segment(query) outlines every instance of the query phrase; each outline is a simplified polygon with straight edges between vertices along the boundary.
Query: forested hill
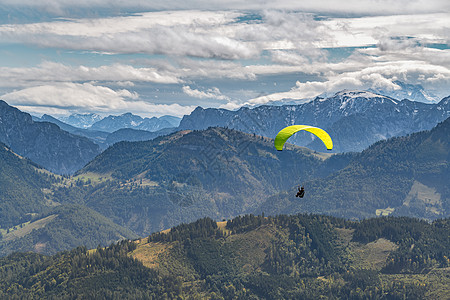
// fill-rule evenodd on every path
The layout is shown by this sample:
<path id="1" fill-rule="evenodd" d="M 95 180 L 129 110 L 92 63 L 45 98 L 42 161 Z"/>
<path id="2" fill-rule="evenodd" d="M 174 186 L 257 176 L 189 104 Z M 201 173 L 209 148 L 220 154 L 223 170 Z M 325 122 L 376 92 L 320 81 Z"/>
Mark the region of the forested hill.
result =
<path id="1" fill-rule="evenodd" d="M 246 189 L 250 188 L 257 194 L 289 187 L 295 182 L 295 178 L 308 176 L 318 168 L 322 161 L 330 155 L 315 152 L 303 147 L 287 146 L 290 151 L 278 152 L 274 147 L 272 139 L 244 133 L 234 130 L 217 127 L 199 131 L 183 131 L 149 141 L 141 142 L 121 142 L 108 149 L 92 161 L 77 174 L 89 173 L 110 174 L 114 179 L 127 180 L 135 178 L 143 178 L 158 182 L 178 178 L 180 182 L 196 182 L 211 191 L 216 190 L 223 192 L 241 191 L 247 193 Z"/>
<path id="2" fill-rule="evenodd" d="M 70 249 L 82 245 L 93 248 L 99 245 L 105 246 L 123 239 L 134 238 L 138 236 L 131 231 L 116 224 L 109 219 L 93 210 L 83 206 L 71 204 L 66 204 L 48 208 L 41 213 L 33 215 L 30 221 L 21 223 L 20 225 L 3 230 L 3 235 L 0 241 L 0 256 L 4 256 L 17 251 L 31 251 L 46 254 L 53 254 L 59 251 Z"/>
<path id="3" fill-rule="evenodd" d="M 391 214 L 396 215 L 404 215 L 432 219 L 450 216 L 450 117 L 431 130 L 378 142 L 356 156 L 348 166 L 324 179 L 313 180 L 305 183 L 306 195 L 302 202 L 295 198 L 293 193 L 285 193 L 274 196 L 261 206 L 260 211 L 275 213 L 315 212 L 326 213 L 349 218 L 353 216 L 357 218 Z"/>
<path id="4" fill-rule="evenodd" d="M 0 298 L 104 299 L 314 299 L 445 299 L 450 293 L 450 260 L 449 219 L 438 220 L 430 223 L 416 219 L 386 217 L 355 222 L 325 216 L 299 214 L 301 215 L 269 217 L 246 215 L 219 224 L 209 218 L 200 219 L 193 223 L 180 225 L 164 233 L 157 233 L 145 238 L 134 241 L 123 241 L 105 248 L 91 250 L 81 247 L 52 256 L 46 256 L 30 253 L 17 253 L 0 260 Z"/>
<path id="5" fill-rule="evenodd" d="M 298 179 L 324 176 L 348 163 L 351 156 L 337 155 L 329 160 L 324 160 L 329 154 L 317 153 L 305 148 L 289 145 L 285 151 L 276 151 L 272 139 L 262 137 L 224 128 L 211 128 L 201 131 L 183 131 L 149 141 L 141 142 L 120 142 L 109 148 L 77 173 L 78 178 L 110 178 L 109 183 L 105 182 L 93 188 L 82 188 L 86 205 L 98 211 L 104 215 L 142 235 L 207 216 L 219 219 L 233 217 L 255 208 L 268 196 L 298 184 Z M 67 192 L 62 190 L 58 195 Z"/>
<path id="6" fill-rule="evenodd" d="M 100 244 L 106 245 L 124 238 L 131 238 L 136 236 L 132 231 L 115 224 L 110 220 L 89 208 L 80 205 L 68 204 L 61 205 L 53 196 L 52 189 L 67 184 L 70 180 L 61 176 L 53 174 L 41 168 L 31 161 L 16 154 L 5 145 L 0 143 L 0 257 L 15 251 L 34 251 L 48 254 L 82 245 L 94 247 Z M 76 203 L 77 197 L 71 201 Z"/>
<path id="7" fill-rule="evenodd" d="M 36 164 L 18 155 L 5 145 L 0 142 L 0 228 L 7 228 L 24 222 L 32 218 L 32 212 L 37 213 L 42 212 L 46 207 L 45 203 L 46 201 L 42 189 L 51 187 L 51 176 L 47 175 L 44 170 L 39 168 Z"/>

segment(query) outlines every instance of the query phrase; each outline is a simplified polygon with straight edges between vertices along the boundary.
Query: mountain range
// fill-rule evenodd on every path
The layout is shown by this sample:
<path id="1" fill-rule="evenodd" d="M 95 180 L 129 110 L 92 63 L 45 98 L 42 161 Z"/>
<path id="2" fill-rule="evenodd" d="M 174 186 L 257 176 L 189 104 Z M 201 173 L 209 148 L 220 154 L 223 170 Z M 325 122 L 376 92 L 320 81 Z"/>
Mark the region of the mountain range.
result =
<path id="1" fill-rule="evenodd" d="M 14 152 L 27 158 L 51 171 L 61 174 L 70 174 L 78 170 L 100 153 L 100 147 L 96 144 L 87 138 L 72 134 L 63 130 L 55 124 L 47 122 L 35 122 L 30 115 L 10 106 L 5 102 L 0 100 L 0 141 L 10 147 Z"/>
<path id="2" fill-rule="evenodd" d="M 342 91 L 329 98 L 317 98 L 306 104 L 277 106 L 264 105 L 252 109 L 244 107 L 236 111 L 212 108 L 206 109 L 198 107 L 189 115 L 184 116 L 178 128 L 182 130 L 187 129 L 205 129 L 212 126 L 218 126 L 231 128 L 268 137 L 275 137 L 279 130 L 287 126 L 295 124 L 305 124 L 319 127 L 329 132 L 335 142 L 333 152 L 361 151 L 377 141 L 391 137 L 404 135 L 423 130 L 429 130 L 437 124 L 450 116 L 450 96 L 435 104 L 428 104 L 406 100 L 401 101 L 388 97 L 364 91 Z M 300 133 L 291 138 L 289 142 L 323 152 L 325 148 L 319 141 L 314 141 L 312 135 L 305 133 Z"/>
<path id="3" fill-rule="evenodd" d="M 413 101 L 427 103 L 437 103 L 440 99 L 435 95 L 431 92 L 428 91 L 419 84 L 408 84 L 397 80 L 392 82 L 400 88 L 397 89 L 389 90 L 378 88 L 373 88 L 369 90 L 369 91 L 396 99 L 407 99 Z"/>
<path id="4" fill-rule="evenodd" d="M 449 192 L 446 180 L 449 176 L 449 144 L 450 118 L 432 130 L 378 142 L 361 153 L 333 154 L 319 152 L 289 144 L 281 152 L 274 149 L 272 139 L 224 128 L 211 128 L 199 131 L 183 131 L 141 142 L 119 142 L 110 147 L 70 178 L 40 172 L 23 171 L 23 188 L 14 185 L 13 166 L 19 158 L 11 153 L 3 162 L 5 172 L 0 178 L 7 178 L 11 193 L 1 193 L 1 202 L 15 212 L 2 227 L 2 234 L 9 228 L 8 239 L 3 239 L 0 252 L 35 247 L 45 254 L 75 246 L 70 239 L 57 238 L 61 231 L 68 230 L 66 236 L 76 237 L 79 232 L 89 232 L 89 222 L 101 221 L 103 230 L 96 232 L 96 239 L 106 242 L 112 239 L 135 234 L 141 236 L 206 216 L 219 220 L 250 212 L 271 214 L 303 212 L 325 213 L 348 218 L 364 218 L 390 214 L 432 219 L 449 217 Z M 306 194 L 302 200 L 294 197 L 297 184 L 305 184 Z M 77 223 L 62 212 L 79 211 Z M 48 217 L 53 215 L 61 216 L 54 228 Z M 28 197 L 16 192 L 27 190 L 34 196 Z M 83 241 L 92 243 L 93 237 L 85 234 Z M 60 207 L 62 213 L 54 213 Z M 38 166 L 29 166 L 33 170 Z"/>
<path id="5" fill-rule="evenodd" d="M 90 127 L 95 123 L 103 119 L 100 115 L 94 113 L 90 113 L 88 114 L 72 114 L 68 116 L 63 116 L 58 118 L 58 120 L 67 124 L 78 128 L 82 128 L 86 129 Z"/>
<path id="6" fill-rule="evenodd" d="M 362 152 L 341 154 L 325 153 L 289 144 L 280 152 L 273 148 L 273 139 L 224 127 L 212 127 L 202 130 L 185 130 L 174 132 L 169 128 L 158 132 L 138 131 L 134 129 L 122 129 L 104 136 L 104 143 L 115 143 L 103 152 L 99 151 L 84 163 L 79 156 L 84 150 L 85 144 L 97 146 L 86 138 L 69 133 L 48 122 L 34 122 L 31 116 L 0 102 L 0 129 L 4 137 L 4 158 L 0 172 L 2 216 L 1 233 L 9 236 L 0 252 L 36 244 L 45 254 L 75 246 L 67 239 L 55 239 L 60 227 L 75 231 L 65 235 L 75 237 L 75 232 L 85 232 L 88 221 L 75 222 L 65 218 L 66 227 L 49 217 L 53 215 L 67 216 L 63 212 L 73 210 L 101 221 L 104 229 L 97 235 L 103 243 L 129 235 L 144 235 L 206 216 L 216 219 L 230 218 L 245 213 L 263 213 L 268 214 L 302 212 L 325 213 L 346 218 L 365 218 L 380 215 L 404 215 L 432 220 L 449 216 L 449 194 L 446 181 L 449 176 L 449 120 L 442 122 L 433 129 L 377 142 Z M 331 125 L 329 130 L 337 146 L 342 141 L 336 128 L 352 128 L 348 135 L 361 135 L 366 132 L 360 120 L 373 120 L 383 115 L 369 114 L 382 108 L 397 111 L 402 116 L 380 119 L 378 123 L 398 124 L 397 135 L 409 124 L 404 115 L 409 115 L 418 128 L 426 127 L 448 114 L 449 96 L 436 104 L 417 104 L 414 111 L 410 111 L 410 103 L 368 93 L 346 91 L 327 99 L 316 99 L 309 104 L 271 108 L 282 116 L 289 107 L 293 118 L 314 106 L 326 105 L 330 112 L 329 118 L 318 112 Z M 213 115 L 221 112 L 223 120 L 239 121 L 232 115 L 237 113 L 251 120 L 271 121 L 276 125 L 277 114 L 272 118 L 253 117 L 255 112 L 270 112 L 264 107 L 233 112 L 225 110 L 211 110 Z M 52 168 L 52 164 L 65 166 L 65 160 L 80 163 L 73 176 L 59 176 L 46 170 L 67 174 L 67 168 Z M 298 184 L 306 185 L 306 196 L 302 201 L 294 196 Z M 120 142 L 123 138 L 139 140 L 142 136 L 149 141 Z M 334 104 L 339 104 L 339 113 L 331 114 Z M 38 162 L 30 153 L 47 158 Z M 51 212 L 58 208 L 62 210 L 61 214 Z M 319 141 L 313 141 L 308 144 L 313 147 Z M 355 124 L 347 127 L 338 124 Z"/>
<path id="7" fill-rule="evenodd" d="M 96 144 L 100 146 L 101 150 L 104 150 L 115 143 L 122 141 L 140 141 L 149 140 L 159 136 L 168 134 L 176 131 L 174 127 L 165 128 L 155 131 L 150 131 L 127 128 L 122 128 L 112 132 L 101 131 L 88 128 L 79 128 L 65 123 L 56 118 L 46 114 L 44 114 L 41 118 L 33 116 L 33 120 L 37 122 L 47 122 L 55 124 L 63 130 L 75 135 L 86 137 Z M 113 125 L 117 126 L 118 124 Z"/>
<path id="8" fill-rule="evenodd" d="M 394 97 L 382 96 L 389 92 L 377 90 L 378 94 L 368 91 L 342 91 L 330 97 L 324 98 L 319 97 L 306 103 L 291 105 L 265 105 L 253 108 L 243 107 L 236 111 L 210 108 L 206 109 L 198 107 L 189 115 L 184 116 L 182 120 L 176 117 L 166 116 L 158 118 L 144 118 L 128 113 L 118 116 L 110 116 L 94 123 L 86 129 L 80 129 L 61 122 L 55 118 L 45 115 L 36 121 L 48 121 L 56 124 L 61 128 L 74 134 L 87 137 L 104 149 L 111 145 L 112 141 L 116 142 L 124 140 L 132 141 L 143 140 L 179 130 L 205 129 L 216 126 L 231 128 L 268 137 L 274 137 L 282 127 L 294 124 L 306 124 L 320 127 L 326 130 L 334 137 L 335 143 L 333 152 L 362 151 L 376 141 L 432 128 L 439 122 L 450 116 L 450 107 L 448 96 L 437 103 L 430 103 L 433 96 L 427 96 L 430 101 L 426 103 L 404 99 L 400 101 L 401 97 L 417 98 L 426 94 L 421 86 L 408 86 L 401 82 L 397 82 L 402 88 L 391 93 Z M 311 135 L 304 133 L 299 133 L 289 140 L 296 145 L 305 146 L 318 151 L 324 151 L 324 146 Z M 130 138 L 125 135 L 119 133 L 108 139 L 108 134 L 126 128 L 139 130 L 131 133 Z M 79 115 L 88 118 L 96 115 Z M 150 135 L 144 131 L 155 132 L 156 134 Z"/>
<path id="9" fill-rule="evenodd" d="M 160 130 L 166 128 L 175 127 L 179 126 L 180 118 L 175 117 L 171 116 L 167 116 L 147 118 L 143 118 L 139 116 L 130 113 L 126 113 L 119 116 L 115 116 L 111 115 L 101 120 L 96 122 L 88 128 L 92 130 L 96 130 L 108 132 L 113 132 L 125 128 L 129 128 L 148 131 L 152 132 Z"/>
<path id="10" fill-rule="evenodd" d="M 128 112 L 118 116 L 111 115 L 105 118 L 95 113 L 90 113 L 88 114 L 72 114 L 69 116 L 62 116 L 54 119 L 63 123 L 78 128 L 96 130 L 110 133 L 125 128 L 129 128 L 148 131 L 157 131 L 164 128 L 177 127 L 181 120 L 181 118 L 167 115 L 161 117 L 143 118 Z"/>
<path id="11" fill-rule="evenodd" d="M 130 113 L 126 113 L 119 116 L 110 116 L 103 118 L 96 114 L 73 114 L 68 117 L 64 117 L 56 118 L 50 115 L 45 114 L 40 117 L 32 116 L 34 122 L 47 122 L 55 124 L 63 130 L 73 134 L 85 137 L 89 139 L 96 144 L 103 150 L 117 142 L 124 141 L 141 141 L 155 138 L 155 137 L 171 133 L 175 131 L 181 120 L 181 118 L 166 115 L 158 118 L 154 117 L 150 118 L 144 118 Z"/>

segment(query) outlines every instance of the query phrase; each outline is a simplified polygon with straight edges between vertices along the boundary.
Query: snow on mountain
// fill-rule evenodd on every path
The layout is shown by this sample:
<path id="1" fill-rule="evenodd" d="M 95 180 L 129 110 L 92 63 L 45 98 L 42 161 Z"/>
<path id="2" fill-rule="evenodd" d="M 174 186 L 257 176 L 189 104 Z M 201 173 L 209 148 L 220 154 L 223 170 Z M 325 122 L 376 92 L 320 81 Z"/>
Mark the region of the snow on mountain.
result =
<path id="1" fill-rule="evenodd" d="M 166 128 L 177 127 L 180 119 L 176 117 L 168 116 L 164 116 L 159 118 L 155 117 L 149 118 L 143 118 L 137 115 L 130 113 L 126 113 L 119 116 L 115 116 L 111 115 L 93 124 L 89 129 L 109 132 L 113 132 L 125 128 L 129 128 L 149 131 L 154 132 Z"/>
<path id="2" fill-rule="evenodd" d="M 450 116 L 449 102 L 442 101 L 438 104 L 429 104 L 405 100 L 400 101 L 386 96 L 367 91 L 344 90 L 324 99 L 319 97 L 307 103 L 296 105 L 273 106 L 269 105 L 258 106 L 252 109 L 244 107 L 236 111 L 231 111 L 223 109 L 205 109 L 198 107 L 189 116 L 184 116 L 178 129 L 205 129 L 212 126 L 222 126 L 273 138 L 283 127 L 295 124 L 306 124 L 320 127 L 328 131 L 335 142 L 334 152 L 361 151 L 378 140 L 430 129 Z M 299 132 L 290 138 L 289 142 L 302 146 L 307 146 L 319 151 L 326 151 L 323 145 L 313 140 L 314 136 L 303 132 Z"/>
<path id="3" fill-rule="evenodd" d="M 87 128 L 91 126 L 95 123 L 103 119 L 100 115 L 93 113 L 89 113 L 87 114 L 73 114 L 69 116 L 59 117 L 58 119 L 63 122 L 72 126 L 80 128 Z"/>

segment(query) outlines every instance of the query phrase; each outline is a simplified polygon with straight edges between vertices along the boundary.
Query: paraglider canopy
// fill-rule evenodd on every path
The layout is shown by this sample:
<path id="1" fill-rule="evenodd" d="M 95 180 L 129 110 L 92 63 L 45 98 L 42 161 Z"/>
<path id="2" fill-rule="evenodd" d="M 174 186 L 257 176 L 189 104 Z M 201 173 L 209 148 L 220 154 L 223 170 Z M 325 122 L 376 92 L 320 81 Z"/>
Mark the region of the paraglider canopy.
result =
<path id="1" fill-rule="evenodd" d="M 328 133 L 322 129 L 316 127 L 305 125 L 293 125 L 284 128 L 279 132 L 275 138 L 274 144 L 276 149 L 279 151 L 281 151 L 286 141 L 295 133 L 301 130 L 304 130 L 312 133 L 322 140 L 328 150 L 332 150 L 333 146 L 333 143 Z"/>

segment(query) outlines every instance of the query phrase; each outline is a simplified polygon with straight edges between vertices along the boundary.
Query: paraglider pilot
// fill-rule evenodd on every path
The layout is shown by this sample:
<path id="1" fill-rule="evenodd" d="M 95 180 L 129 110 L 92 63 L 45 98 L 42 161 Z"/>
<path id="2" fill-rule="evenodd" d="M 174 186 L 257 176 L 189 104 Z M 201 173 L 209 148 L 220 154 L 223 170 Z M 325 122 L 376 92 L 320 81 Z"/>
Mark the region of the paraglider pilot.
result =
<path id="1" fill-rule="evenodd" d="M 305 191 L 303 185 L 300 189 L 300 185 L 298 188 L 298 193 L 297 191 L 296 197 L 298 197 L 303 198 Z"/>

